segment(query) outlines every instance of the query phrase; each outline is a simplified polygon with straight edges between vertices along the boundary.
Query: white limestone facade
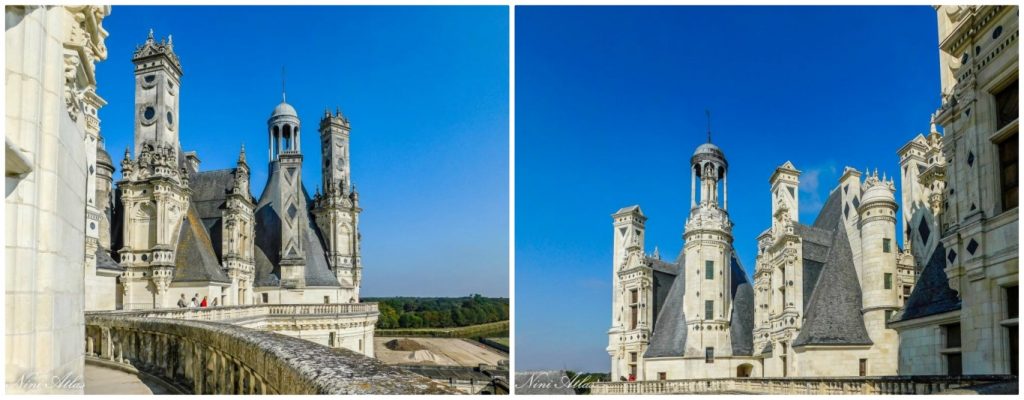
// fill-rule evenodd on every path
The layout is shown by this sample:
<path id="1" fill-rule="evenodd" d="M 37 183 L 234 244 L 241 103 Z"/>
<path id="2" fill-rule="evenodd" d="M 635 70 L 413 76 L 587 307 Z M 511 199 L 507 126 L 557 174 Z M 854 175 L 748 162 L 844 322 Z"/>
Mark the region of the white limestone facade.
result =
<path id="1" fill-rule="evenodd" d="M 93 113 L 103 102 L 96 94 L 95 64 L 106 58 L 104 19 L 110 12 L 110 6 L 6 6 L 5 65 L 6 92 L 5 169 L 6 236 L 5 257 L 6 288 L 5 375 L 7 393 L 82 393 L 81 380 L 83 369 L 81 345 L 84 341 L 84 288 L 87 276 L 92 273 L 85 238 L 90 237 L 89 246 L 96 246 L 99 239 L 95 228 L 87 224 L 97 221 L 95 214 L 87 214 L 95 184 L 88 178 L 94 161 L 99 122 Z"/>
<path id="2" fill-rule="evenodd" d="M 930 283 L 916 287 L 905 310 L 890 324 L 901 332 L 900 374 L 932 373 L 953 375 L 968 374 L 1018 374 L 1018 342 L 1019 230 L 1018 221 L 1019 172 L 1018 109 L 1019 8 L 1015 6 L 936 6 L 943 103 L 931 118 L 944 129 L 939 145 L 945 162 L 945 188 L 933 194 L 938 202 L 932 208 L 932 220 L 920 217 L 925 224 L 911 222 L 913 240 L 930 243 L 931 254 L 914 252 L 916 258 L 928 261 L 921 279 Z"/>

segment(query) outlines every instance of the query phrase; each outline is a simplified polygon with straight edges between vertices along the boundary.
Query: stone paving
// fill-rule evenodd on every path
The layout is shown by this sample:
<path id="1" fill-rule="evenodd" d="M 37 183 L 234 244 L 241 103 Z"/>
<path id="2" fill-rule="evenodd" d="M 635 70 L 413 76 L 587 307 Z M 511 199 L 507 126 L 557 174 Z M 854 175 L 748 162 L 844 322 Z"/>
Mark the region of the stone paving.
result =
<path id="1" fill-rule="evenodd" d="M 90 364 L 86 364 L 84 369 L 85 377 L 85 394 L 143 394 L 147 395 L 156 394 L 177 394 L 168 390 L 161 384 L 135 374 L 115 369 Z"/>

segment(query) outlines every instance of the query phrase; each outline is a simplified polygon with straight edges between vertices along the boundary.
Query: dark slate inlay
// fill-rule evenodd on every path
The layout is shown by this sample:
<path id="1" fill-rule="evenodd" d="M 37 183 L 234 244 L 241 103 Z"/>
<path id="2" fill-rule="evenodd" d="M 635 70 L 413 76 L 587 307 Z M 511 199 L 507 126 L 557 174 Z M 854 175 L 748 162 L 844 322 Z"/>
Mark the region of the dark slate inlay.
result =
<path id="1" fill-rule="evenodd" d="M 1001 26 L 997 26 L 994 30 L 992 34 L 992 39 L 997 39 L 1001 34 L 1003 30 L 1003 27 Z"/>
<path id="2" fill-rule="evenodd" d="M 788 190 L 791 195 L 795 197 L 795 195 L 794 188 L 790 186 L 791 187 L 787 187 Z"/>
<path id="3" fill-rule="evenodd" d="M 922 218 L 919 224 L 918 230 L 921 235 L 922 241 L 923 243 L 927 243 L 929 239 L 930 235 L 930 229 L 925 219 Z"/>
<path id="4" fill-rule="evenodd" d="M 849 214 L 849 205 L 844 205 L 844 210 L 843 210 L 845 219 L 846 218 L 848 218 Z"/>
<path id="5" fill-rule="evenodd" d="M 970 209 L 970 211 L 972 211 L 976 210 L 977 207 L 976 206 L 974 203 L 972 203 Z"/>
<path id="6" fill-rule="evenodd" d="M 922 165 L 919 164 L 918 167 L 919 174 L 923 174 L 923 173 L 926 169 L 926 167 Z"/>
<path id="7" fill-rule="evenodd" d="M 860 202 L 859 203 L 859 199 L 856 195 L 853 200 L 852 200 L 854 208 L 859 208 Z"/>
<path id="8" fill-rule="evenodd" d="M 843 187 L 844 194 L 849 192 L 848 191 L 849 186 L 847 185 Z"/>
<path id="9" fill-rule="evenodd" d="M 972 238 L 967 247 L 967 249 L 971 255 L 974 255 L 979 245 L 974 238 L 973 240 Z"/>
<path id="10" fill-rule="evenodd" d="M 949 255 L 948 253 L 947 260 L 951 263 L 952 263 L 956 260 L 957 254 L 955 251 L 956 250 L 950 250 Z"/>
<path id="11" fill-rule="evenodd" d="M 969 154 L 967 160 L 969 166 L 973 166 L 974 157 L 973 152 L 969 152 Z"/>
<path id="12" fill-rule="evenodd" d="M 294 220 L 297 214 L 297 209 L 294 204 L 291 204 L 288 210 L 289 217 Z"/>

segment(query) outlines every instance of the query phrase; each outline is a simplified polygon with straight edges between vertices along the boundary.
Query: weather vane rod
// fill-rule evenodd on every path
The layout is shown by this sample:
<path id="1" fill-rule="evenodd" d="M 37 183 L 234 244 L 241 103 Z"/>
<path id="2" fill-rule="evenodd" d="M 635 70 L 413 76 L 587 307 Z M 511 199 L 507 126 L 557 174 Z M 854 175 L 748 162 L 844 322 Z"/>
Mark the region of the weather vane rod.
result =
<path id="1" fill-rule="evenodd" d="M 711 144 L 711 116 L 710 112 L 707 108 L 706 110 L 707 122 L 707 142 Z"/>
<path id="2" fill-rule="evenodd" d="M 285 66 L 282 66 L 282 102 L 286 102 L 286 73 Z"/>

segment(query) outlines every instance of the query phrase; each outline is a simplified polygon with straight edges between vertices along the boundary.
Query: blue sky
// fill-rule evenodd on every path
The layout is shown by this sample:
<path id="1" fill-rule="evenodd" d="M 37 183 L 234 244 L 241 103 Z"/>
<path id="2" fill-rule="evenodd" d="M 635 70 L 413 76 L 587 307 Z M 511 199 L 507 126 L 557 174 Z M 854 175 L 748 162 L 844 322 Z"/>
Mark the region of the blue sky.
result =
<path id="1" fill-rule="evenodd" d="M 303 123 L 304 180 L 310 193 L 320 181 L 318 123 L 325 107 L 340 107 L 352 122 L 352 177 L 360 192 L 364 267 L 363 296 L 460 296 L 472 293 L 508 297 L 508 7 L 115 7 L 103 26 L 109 31 L 107 60 L 97 65 L 98 93 L 110 103 L 100 111 L 102 133 L 119 172 L 125 147 L 133 142 L 134 83 L 131 54 L 152 27 L 158 38 L 170 34 L 183 65 L 180 114 L 182 148 L 199 152 L 202 171 L 234 167 L 240 145 L 244 142 L 252 171 L 253 195 L 260 196 L 267 177 L 266 119 L 281 99 L 281 66 L 287 67 L 287 100 L 296 108 Z"/>
<path id="2" fill-rule="evenodd" d="M 940 103 L 936 16 L 930 7 L 516 7 L 516 365 L 519 370 L 559 368 L 608 372 L 607 333 L 611 323 L 612 231 L 610 214 L 625 205 L 640 204 L 647 217 L 646 251 L 651 252 L 657 244 L 663 257 L 673 259 L 683 246 L 681 236 L 689 204 L 688 157 L 706 138 L 705 108 L 712 111 L 713 141 L 723 149 L 729 162 L 729 212 L 735 224 L 735 246 L 747 270 L 754 268 L 757 234 L 769 226 L 771 208 L 768 180 L 775 167 L 790 159 L 801 171 L 800 219 L 810 224 L 846 166 L 876 169 L 891 176 L 898 172 L 897 148 L 929 128 L 929 116 Z"/>

